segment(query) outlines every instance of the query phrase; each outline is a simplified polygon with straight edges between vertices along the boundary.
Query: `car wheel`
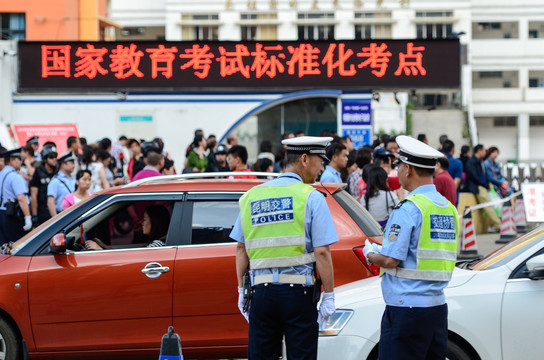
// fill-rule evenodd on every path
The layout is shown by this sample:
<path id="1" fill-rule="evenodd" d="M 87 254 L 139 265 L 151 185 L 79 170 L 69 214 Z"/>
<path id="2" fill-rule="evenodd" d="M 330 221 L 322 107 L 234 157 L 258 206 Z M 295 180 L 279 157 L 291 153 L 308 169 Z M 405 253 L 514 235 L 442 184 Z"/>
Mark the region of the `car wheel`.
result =
<path id="1" fill-rule="evenodd" d="M 471 360 L 471 358 L 469 354 L 460 346 L 450 340 L 448 340 L 448 347 L 447 352 L 446 359 L 451 360 Z"/>
<path id="2" fill-rule="evenodd" d="M 22 351 L 21 342 L 18 336 L 11 325 L 7 322 L 4 319 L 0 318 L 0 360 L 17 360 L 22 358 Z"/>

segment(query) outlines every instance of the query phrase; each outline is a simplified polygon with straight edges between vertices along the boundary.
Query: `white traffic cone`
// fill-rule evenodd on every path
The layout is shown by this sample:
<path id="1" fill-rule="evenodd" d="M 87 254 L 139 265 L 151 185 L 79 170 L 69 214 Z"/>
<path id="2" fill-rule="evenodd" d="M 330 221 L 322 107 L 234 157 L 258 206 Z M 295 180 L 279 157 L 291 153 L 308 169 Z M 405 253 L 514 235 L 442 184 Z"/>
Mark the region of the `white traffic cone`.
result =
<path id="1" fill-rule="evenodd" d="M 514 214 L 514 221 L 516 228 L 517 232 L 520 233 L 527 232 L 528 228 L 527 220 L 526 218 L 524 202 L 522 193 L 516 197 L 515 203 Z"/>
<path id="2" fill-rule="evenodd" d="M 183 356 L 182 354 L 180 338 L 178 334 L 174 333 L 174 329 L 172 325 L 168 329 L 168 333 L 164 335 L 162 339 L 160 351 L 159 360 L 183 360 Z"/>
<path id="3" fill-rule="evenodd" d="M 502 213 L 500 232 L 500 238 L 495 242 L 498 244 L 504 244 L 509 242 L 514 239 L 517 235 L 516 227 L 514 221 L 514 217 L 512 209 L 511 201 L 509 200 L 504 203 Z"/>
<path id="4" fill-rule="evenodd" d="M 477 250 L 476 235 L 471 215 L 471 211 L 466 211 L 469 207 L 467 206 L 464 212 L 462 224 L 462 235 L 460 253 L 458 257 L 459 258 L 463 259 L 476 257 L 478 254 Z"/>

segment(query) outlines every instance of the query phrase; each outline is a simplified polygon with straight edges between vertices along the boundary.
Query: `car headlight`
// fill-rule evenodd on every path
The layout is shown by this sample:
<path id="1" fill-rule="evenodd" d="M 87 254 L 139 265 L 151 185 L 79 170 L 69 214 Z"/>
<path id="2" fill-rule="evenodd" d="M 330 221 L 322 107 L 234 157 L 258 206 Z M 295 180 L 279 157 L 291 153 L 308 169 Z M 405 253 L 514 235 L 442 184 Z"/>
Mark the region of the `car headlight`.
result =
<path id="1" fill-rule="evenodd" d="M 338 309 L 334 314 L 330 316 L 328 320 L 320 326 L 319 336 L 334 336 L 338 335 L 348 322 L 353 315 L 353 310 L 344 310 Z"/>

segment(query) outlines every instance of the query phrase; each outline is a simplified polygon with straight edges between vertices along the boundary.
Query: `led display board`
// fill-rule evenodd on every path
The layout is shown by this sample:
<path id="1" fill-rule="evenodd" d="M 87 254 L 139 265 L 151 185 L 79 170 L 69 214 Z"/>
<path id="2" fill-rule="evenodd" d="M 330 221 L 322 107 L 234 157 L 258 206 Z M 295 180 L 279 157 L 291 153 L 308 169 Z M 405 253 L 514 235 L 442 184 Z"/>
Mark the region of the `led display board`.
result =
<path id="1" fill-rule="evenodd" d="M 272 41 L 238 42 L 223 41 L 191 42 L 19 42 L 19 91 L 42 91 L 46 90 L 71 91 L 208 91 L 231 92 L 247 89 L 265 91 L 330 88 L 345 90 L 440 88 L 460 88 L 460 47 L 457 39 L 430 40 L 408 40 L 320 41 Z"/>

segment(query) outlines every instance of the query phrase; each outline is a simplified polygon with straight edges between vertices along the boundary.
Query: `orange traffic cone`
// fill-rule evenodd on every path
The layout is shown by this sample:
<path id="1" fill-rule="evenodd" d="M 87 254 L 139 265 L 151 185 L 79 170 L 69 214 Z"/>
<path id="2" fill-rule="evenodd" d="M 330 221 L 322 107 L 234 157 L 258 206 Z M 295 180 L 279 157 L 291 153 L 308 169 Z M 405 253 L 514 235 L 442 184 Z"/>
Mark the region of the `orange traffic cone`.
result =
<path id="1" fill-rule="evenodd" d="M 502 213 L 500 232 L 500 238 L 495 242 L 498 244 L 504 244 L 509 242 L 514 239 L 517 235 L 516 227 L 514 221 L 514 214 L 513 216 L 511 201 L 509 200 L 504 203 Z"/>
<path id="2" fill-rule="evenodd" d="M 463 217 L 462 228 L 462 235 L 460 253 L 458 257 L 459 258 L 463 259 L 476 257 L 478 254 L 477 249 L 476 236 L 471 214 L 471 212 L 466 210 L 470 207 L 466 206 Z"/>
<path id="3" fill-rule="evenodd" d="M 528 228 L 527 220 L 526 218 L 524 202 L 522 193 L 516 197 L 515 203 L 514 216 L 514 221 L 516 228 L 517 232 L 520 233 L 527 232 Z"/>

